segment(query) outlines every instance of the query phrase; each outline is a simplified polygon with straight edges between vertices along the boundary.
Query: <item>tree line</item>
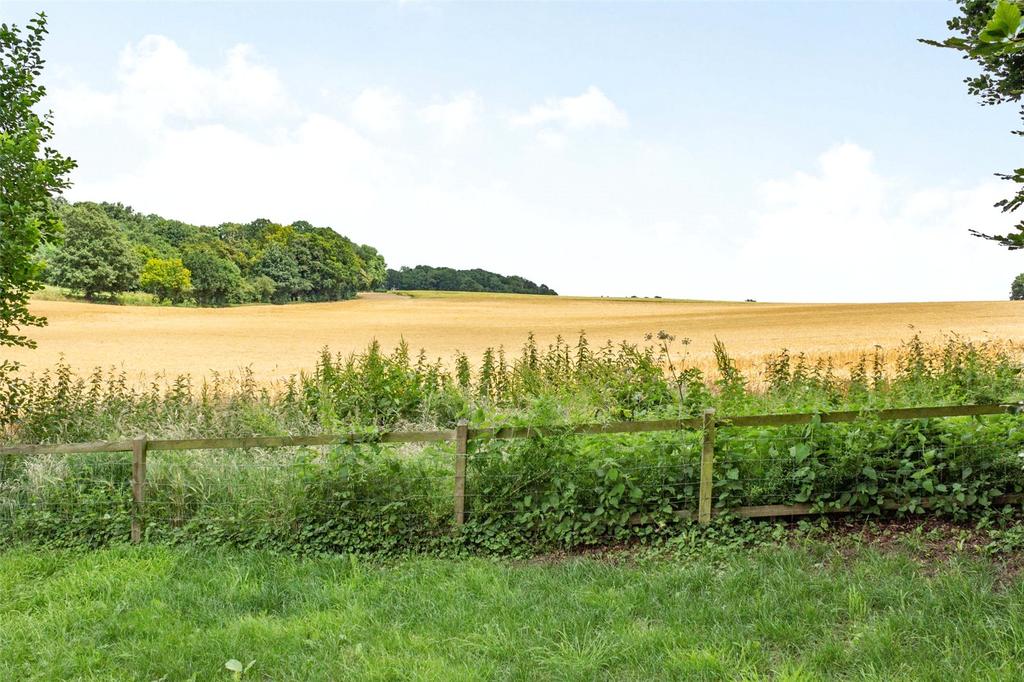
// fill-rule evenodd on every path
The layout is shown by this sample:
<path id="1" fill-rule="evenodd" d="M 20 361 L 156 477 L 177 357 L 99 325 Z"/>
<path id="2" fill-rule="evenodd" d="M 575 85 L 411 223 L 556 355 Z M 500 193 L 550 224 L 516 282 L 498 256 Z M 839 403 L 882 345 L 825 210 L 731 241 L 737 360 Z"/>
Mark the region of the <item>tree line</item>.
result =
<path id="1" fill-rule="evenodd" d="M 42 280 L 83 295 L 87 299 L 136 290 L 149 292 L 162 302 L 181 303 L 192 301 L 200 305 L 217 306 L 242 303 L 345 300 L 354 296 L 357 291 L 379 289 L 386 283 L 386 262 L 374 247 L 355 243 L 328 227 L 317 227 L 303 220 L 285 226 L 262 218 L 248 223 L 224 223 L 215 227 L 200 226 L 137 211 L 120 203 L 59 202 L 58 213 L 65 229 L 61 242 L 44 244 L 37 255 L 43 267 Z"/>
<path id="2" fill-rule="evenodd" d="M 555 291 L 543 284 L 538 285 L 530 280 L 517 276 L 506 276 L 480 269 L 458 270 L 450 268 L 419 265 L 414 267 L 403 267 L 399 270 L 389 269 L 387 273 L 387 285 L 388 289 L 409 290 L 431 290 L 556 295 Z"/>

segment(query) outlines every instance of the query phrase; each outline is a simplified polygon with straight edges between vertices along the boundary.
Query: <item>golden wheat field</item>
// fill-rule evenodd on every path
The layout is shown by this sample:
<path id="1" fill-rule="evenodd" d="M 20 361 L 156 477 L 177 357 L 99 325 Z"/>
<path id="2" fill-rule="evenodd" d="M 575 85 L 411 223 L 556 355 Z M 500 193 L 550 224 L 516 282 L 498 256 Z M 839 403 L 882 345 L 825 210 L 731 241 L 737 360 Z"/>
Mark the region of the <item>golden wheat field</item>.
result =
<path id="1" fill-rule="evenodd" d="M 767 354 L 785 348 L 814 357 L 831 356 L 841 368 L 878 344 L 892 350 L 916 332 L 931 341 L 951 332 L 975 340 L 1024 340 L 1024 304 L 1012 302 L 899 303 L 874 304 L 792 304 L 613 299 L 429 292 L 410 295 L 366 294 L 347 302 L 254 306 L 214 309 L 106 305 L 67 301 L 35 300 L 31 310 L 48 318 L 49 326 L 30 333 L 38 342 L 38 349 L 1 350 L 34 372 L 52 366 L 62 356 L 77 371 L 118 365 L 134 375 L 232 373 L 249 366 L 258 380 L 269 382 L 311 367 L 322 347 L 345 353 L 362 349 L 373 338 L 390 348 L 404 338 L 414 351 L 424 347 L 430 356 L 448 360 L 457 350 L 477 359 L 488 346 L 517 350 L 531 330 L 540 344 L 546 344 L 559 335 L 571 339 L 584 329 L 594 346 L 606 340 L 643 342 L 645 333 L 662 330 L 691 340 L 687 362 L 704 367 L 711 365 L 713 339 L 719 337 L 744 368 L 750 368 Z"/>

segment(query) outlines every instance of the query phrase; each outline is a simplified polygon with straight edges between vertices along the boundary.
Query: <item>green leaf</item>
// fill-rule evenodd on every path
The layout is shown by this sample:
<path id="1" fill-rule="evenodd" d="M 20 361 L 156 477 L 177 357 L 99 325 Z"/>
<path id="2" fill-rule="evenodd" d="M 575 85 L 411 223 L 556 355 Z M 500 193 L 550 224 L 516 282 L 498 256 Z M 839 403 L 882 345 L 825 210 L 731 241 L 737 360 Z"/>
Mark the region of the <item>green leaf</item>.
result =
<path id="1" fill-rule="evenodd" d="M 1021 20 L 1021 11 L 1017 3 L 1000 0 L 991 19 L 979 36 L 979 40 L 986 42 L 994 42 L 1015 36 L 1020 26 Z"/>
<path id="2" fill-rule="evenodd" d="M 971 44 L 968 40 L 960 38 L 949 38 L 941 43 L 934 41 L 929 41 L 927 40 L 921 41 L 934 46 L 958 49 L 965 49 L 969 48 Z"/>
<path id="3" fill-rule="evenodd" d="M 911 476 L 916 479 L 921 479 L 927 476 L 933 472 L 936 466 L 932 465 L 916 472 Z"/>
<path id="4" fill-rule="evenodd" d="M 804 442 L 793 447 L 793 453 L 796 459 L 797 463 L 803 463 L 810 455 L 810 446 Z"/>
<path id="5" fill-rule="evenodd" d="M 873 481 L 877 480 L 877 472 L 873 468 L 869 466 L 865 466 L 862 470 L 863 475 Z"/>
<path id="6" fill-rule="evenodd" d="M 242 663 L 236 659 L 229 659 L 225 664 L 225 668 L 230 671 L 237 673 L 242 673 L 244 668 Z"/>

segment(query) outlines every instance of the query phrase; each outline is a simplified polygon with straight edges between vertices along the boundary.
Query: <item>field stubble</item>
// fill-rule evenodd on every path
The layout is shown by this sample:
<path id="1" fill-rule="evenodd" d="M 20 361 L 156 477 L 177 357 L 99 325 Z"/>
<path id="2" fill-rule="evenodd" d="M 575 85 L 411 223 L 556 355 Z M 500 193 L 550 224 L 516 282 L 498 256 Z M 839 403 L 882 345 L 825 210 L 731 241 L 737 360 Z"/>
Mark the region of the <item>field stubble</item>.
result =
<path id="1" fill-rule="evenodd" d="M 366 294 L 347 302 L 234 307 L 222 309 L 102 305 L 56 300 L 34 300 L 31 311 L 49 318 L 49 327 L 29 332 L 39 343 L 38 350 L 4 349 L 4 355 L 23 363 L 28 371 L 40 371 L 54 365 L 62 354 L 72 368 L 84 372 L 96 367 L 121 367 L 132 375 L 229 374 L 248 366 L 257 380 L 268 383 L 310 368 L 321 348 L 344 353 L 361 350 L 374 338 L 389 348 L 404 338 L 413 349 L 425 348 L 429 356 L 450 360 L 457 350 L 466 353 L 475 365 L 486 348 L 502 345 L 515 354 L 530 331 L 542 345 L 586 331 L 592 342 L 643 342 L 645 334 L 662 330 L 691 341 L 686 362 L 706 370 L 714 367 L 713 340 L 720 337 L 743 371 L 752 371 L 766 355 L 787 348 L 793 356 L 803 351 L 810 362 L 830 356 L 840 372 L 878 344 L 889 351 L 916 332 L 927 342 L 952 333 L 974 340 L 1012 340 L 1024 338 L 1024 305 L 1013 302 L 974 302 L 839 304 L 746 303 L 637 299 L 613 299 L 432 292 L 417 292 L 412 295 Z"/>

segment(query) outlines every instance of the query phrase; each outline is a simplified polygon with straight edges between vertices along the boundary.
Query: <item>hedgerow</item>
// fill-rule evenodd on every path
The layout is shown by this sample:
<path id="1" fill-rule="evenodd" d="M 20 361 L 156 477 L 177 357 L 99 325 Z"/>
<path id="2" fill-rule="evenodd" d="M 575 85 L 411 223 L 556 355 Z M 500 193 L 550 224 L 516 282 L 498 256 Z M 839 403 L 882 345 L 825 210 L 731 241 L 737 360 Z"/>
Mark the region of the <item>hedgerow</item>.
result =
<path id="1" fill-rule="evenodd" d="M 700 433 L 695 431 L 583 436 L 558 427 L 583 422 L 694 416 L 710 405 L 725 415 L 1020 400 L 1023 387 L 1019 348 L 952 338 L 937 347 L 912 339 L 887 359 L 879 351 L 840 371 L 825 361 L 813 364 L 783 352 L 769 358 L 759 374 L 741 374 L 721 343 L 716 346 L 718 372 L 708 377 L 678 359 L 680 343 L 662 333 L 648 347 L 622 344 L 591 347 L 586 337 L 539 348 L 531 337 L 514 357 L 492 348 L 475 367 L 461 354 L 450 364 L 411 353 L 405 344 L 387 353 L 376 343 L 349 357 L 322 353 L 314 369 L 274 386 L 260 386 L 247 374 L 195 383 L 190 377 L 158 378 L 143 385 L 115 369 L 77 377 L 64 362 L 43 375 L 5 379 L 3 415 L 8 442 L 72 442 L 136 437 L 197 437 L 355 432 L 366 434 L 401 428 L 449 428 L 465 417 L 475 426 L 545 426 L 544 435 L 520 440 L 471 440 L 466 479 L 466 523 L 457 529 L 452 521 L 452 444 L 402 445 L 369 444 L 271 450 L 150 452 L 146 491 L 146 539 L 153 542 L 267 547 L 295 553 L 350 552 L 387 555 L 415 552 L 519 554 L 616 542 L 657 541 L 678 534 L 697 505 Z M 1024 420 L 1014 415 L 988 417 L 809 425 L 766 428 L 719 428 L 716 446 L 715 505 L 720 511 L 746 505 L 807 503 L 823 511 L 847 508 L 861 514 L 936 514 L 965 519 L 1001 512 L 1000 496 L 1024 492 Z M 131 509 L 130 454 L 4 457 L 0 465 L 0 543 L 31 542 L 60 546 L 96 546 L 127 541 Z"/>

